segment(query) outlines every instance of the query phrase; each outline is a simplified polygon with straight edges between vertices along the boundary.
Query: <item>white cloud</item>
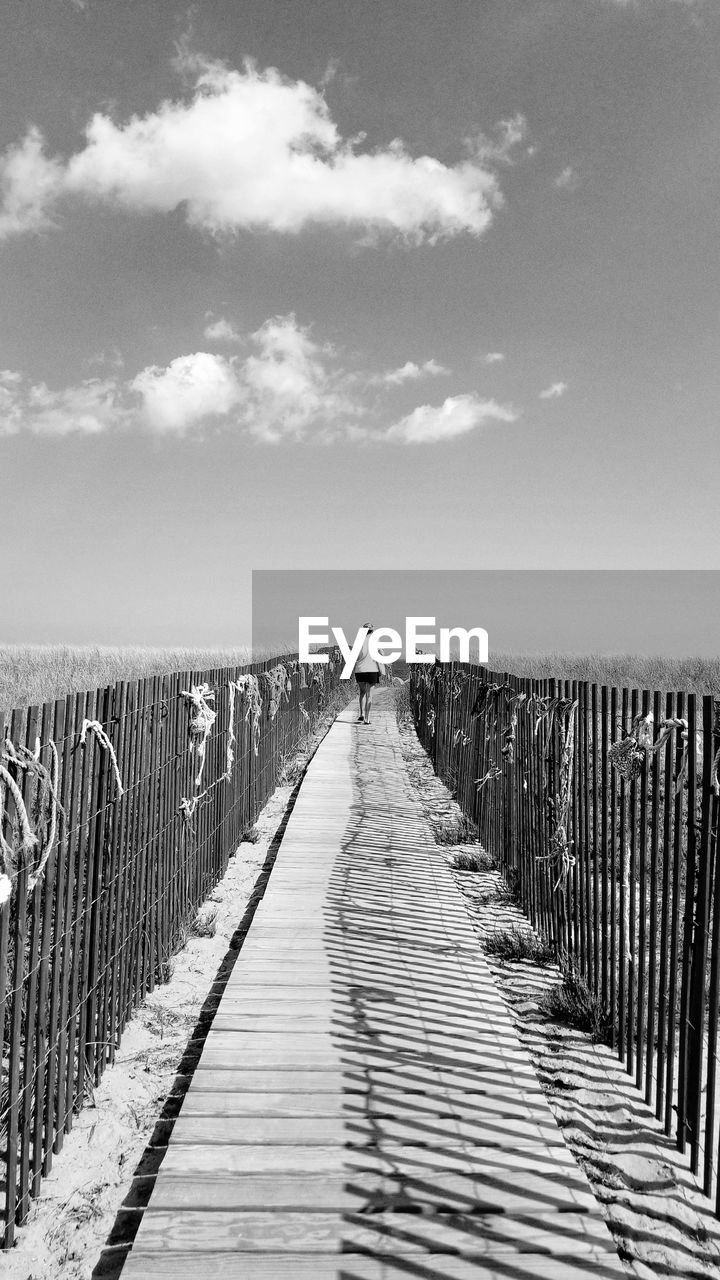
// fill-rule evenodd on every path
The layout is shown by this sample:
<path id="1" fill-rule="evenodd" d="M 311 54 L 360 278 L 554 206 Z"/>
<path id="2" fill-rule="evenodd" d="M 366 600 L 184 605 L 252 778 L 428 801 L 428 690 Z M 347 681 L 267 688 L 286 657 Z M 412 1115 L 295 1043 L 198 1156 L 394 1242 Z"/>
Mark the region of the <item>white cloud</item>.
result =
<path id="1" fill-rule="evenodd" d="M 139 212 L 169 212 L 183 206 L 188 224 L 219 235 L 248 227 L 295 234 L 310 225 L 345 225 L 372 233 L 392 232 L 410 242 L 433 241 L 460 233 L 483 234 L 502 200 L 492 163 L 506 160 L 525 129 L 520 116 L 500 123 L 500 141 L 477 140 L 454 166 L 427 155 L 412 157 L 398 138 L 382 148 L 361 151 L 363 137 L 343 138 L 320 91 L 302 81 L 291 81 L 272 68 L 262 71 L 249 61 L 238 71 L 221 63 L 185 58 L 182 69 L 194 73 L 194 84 L 186 98 L 164 102 L 154 111 L 119 122 L 98 111 L 85 127 L 85 146 L 65 161 L 46 158 L 37 129 L 2 158 L 5 200 L 0 228 L 6 234 L 46 226 L 54 203 L 64 195 L 99 201 Z"/>
<path id="2" fill-rule="evenodd" d="M 484 358 L 484 362 L 489 365 L 501 362 L 505 360 L 505 355 L 501 352 L 488 352 Z"/>
<path id="3" fill-rule="evenodd" d="M 234 327 L 231 323 L 221 316 L 216 321 L 209 320 L 204 329 L 204 337 L 210 341 L 216 341 L 225 343 L 242 344 L 243 340 L 242 336 Z"/>
<path id="4" fill-rule="evenodd" d="M 77 385 L 53 391 L 43 382 L 28 384 L 21 374 L 5 370 L 0 380 L 0 436 L 16 435 L 23 430 L 35 435 L 66 436 L 72 434 L 96 435 L 123 424 L 127 417 L 127 411 L 122 405 L 118 385 L 114 379 L 88 379 Z"/>
<path id="5" fill-rule="evenodd" d="M 565 382 L 559 381 L 550 385 L 539 393 L 539 398 L 546 399 L 558 398 L 562 396 L 567 389 L 567 385 Z"/>
<path id="6" fill-rule="evenodd" d="M 574 192 L 578 189 L 579 183 L 579 178 L 572 166 L 566 166 L 557 176 L 554 180 L 554 186 L 559 189 Z"/>
<path id="7" fill-rule="evenodd" d="M 375 377 L 373 381 L 379 384 L 391 385 L 400 385 L 409 381 L 414 381 L 427 376 L 447 376 L 451 371 L 432 358 L 419 365 L 412 361 L 408 361 L 402 366 Z"/>
<path id="8" fill-rule="evenodd" d="M 384 434 L 386 439 L 411 444 L 435 443 L 456 438 L 493 421 L 508 423 L 516 420 L 517 415 L 512 408 L 499 404 L 494 400 L 484 400 L 471 393 L 447 398 L 441 406 L 421 405 L 390 427 Z"/>
<path id="9" fill-rule="evenodd" d="M 61 162 L 46 157 L 42 136 L 37 128 L 31 127 L 22 143 L 8 149 L 0 158 L 0 239 L 20 232 L 37 232 L 53 225 L 49 209 L 63 182 L 63 170 Z"/>
<path id="10" fill-rule="evenodd" d="M 192 428 L 213 418 L 226 417 L 240 402 L 242 394 L 232 362 L 219 355 L 203 352 L 177 357 L 165 368 L 154 366 L 146 368 L 131 381 L 130 388 L 140 394 L 147 425 L 156 433 L 184 435 Z"/>
<path id="11" fill-rule="evenodd" d="M 285 437 L 302 439 L 310 435 L 327 440 L 343 434 L 346 423 L 360 416 L 361 411 L 346 392 L 342 374 L 334 373 L 330 365 L 333 349 L 327 344 L 319 344 L 312 339 L 309 330 L 298 325 L 293 314 L 266 321 L 251 337 L 257 351 L 241 365 L 240 376 L 247 395 L 245 422 L 252 434 L 268 442 L 276 442 Z"/>
<path id="12" fill-rule="evenodd" d="M 329 343 L 321 342 L 291 314 L 273 317 L 242 341 L 250 346 L 250 353 L 226 355 L 205 350 L 178 356 L 165 365 L 150 365 L 128 380 L 118 370 L 111 376 L 96 378 L 59 390 L 50 390 L 45 383 L 30 384 L 20 373 L 10 370 L 0 371 L 0 436 L 25 432 L 49 435 L 92 434 L 140 426 L 151 433 L 167 437 L 202 436 L 209 427 L 240 431 L 269 444 L 287 440 L 329 443 L 333 441 L 431 443 L 464 434 L 492 421 L 513 422 L 517 416 L 512 408 L 468 393 L 449 397 L 439 406 L 423 404 L 389 427 L 381 426 L 379 405 L 363 399 L 362 392 L 372 386 L 390 387 L 449 372 L 433 359 L 420 364 L 411 361 L 389 374 L 360 374 L 343 368 L 337 351 Z"/>
<path id="13" fill-rule="evenodd" d="M 475 140 L 468 140 L 467 144 L 481 160 L 489 162 L 498 162 L 508 164 L 514 163 L 514 151 L 525 138 L 527 134 L 527 122 L 525 116 L 519 113 L 512 117 L 499 121 L 495 129 L 496 139 L 488 139 L 484 134 L 480 134 Z"/>
<path id="14" fill-rule="evenodd" d="M 149 367 L 137 375 L 128 386 L 141 395 L 145 425 L 157 433 L 183 435 L 214 420 L 244 430 L 265 442 L 275 443 L 285 438 L 333 440 L 344 433 L 346 424 L 360 417 L 361 409 L 344 390 L 344 375 L 332 369 L 333 348 L 315 341 L 308 330 L 297 324 L 293 314 L 267 320 L 249 339 L 255 350 L 245 359 L 201 352 L 176 358 L 166 367 Z"/>

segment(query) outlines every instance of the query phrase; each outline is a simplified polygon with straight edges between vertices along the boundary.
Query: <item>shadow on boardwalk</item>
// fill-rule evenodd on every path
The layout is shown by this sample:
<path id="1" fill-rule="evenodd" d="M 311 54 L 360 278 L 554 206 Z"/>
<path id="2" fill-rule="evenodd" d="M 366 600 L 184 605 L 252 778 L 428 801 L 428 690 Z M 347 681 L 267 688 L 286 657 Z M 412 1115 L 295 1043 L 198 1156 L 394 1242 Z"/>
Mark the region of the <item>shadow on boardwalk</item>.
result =
<path id="1" fill-rule="evenodd" d="M 269 884 L 218 1008 L 123 1277 L 193 1277 L 318 1280 L 388 1280 L 400 1276 L 455 1280 L 467 1277 L 613 1277 L 624 1273 L 588 1183 L 567 1149 L 473 934 L 462 899 L 433 845 L 418 803 L 411 794 L 390 702 L 381 699 L 375 724 L 361 727 L 346 711 L 320 747 L 299 793 Z"/>

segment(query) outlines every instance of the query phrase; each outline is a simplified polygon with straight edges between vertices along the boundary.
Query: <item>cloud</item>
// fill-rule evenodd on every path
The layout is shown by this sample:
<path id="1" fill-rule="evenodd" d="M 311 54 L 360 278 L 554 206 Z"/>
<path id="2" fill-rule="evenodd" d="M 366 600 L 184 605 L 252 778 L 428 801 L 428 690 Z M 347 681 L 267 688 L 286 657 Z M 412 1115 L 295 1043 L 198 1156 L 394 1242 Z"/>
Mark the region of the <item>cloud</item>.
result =
<path id="1" fill-rule="evenodd" d="M 214 321 L 209 320 L 204 329 L 204 337 L 210 341 L 216 341 L 225 343 L 242 344 L 243 340 L 242 336 L 226 318 L 221 317 Z"/>
<path id="2" fill-rule="evenodd" d="M 123 424 L 127 418 L 127 411 L 122 404 L 117 382 L 113 379 L 88 379 L 77 385 L 51 391 L 44 382 L 30 384 L 16 371 L 4 370 L 0 376 L 0 436 L 16 435 L 21 431 L 43 436 L 96 435 Z"/>
<path id="3" fill-rule="evenodd" d="M 244 422 L 253 435 L 268 442 L 276 442 L 285 437 L 303 439 L 309 436 L 327 441 L 344 433 L 346 425 L 361 416 L 362 411 L 347 392 L 343 375 L 333 371 L 330 361 L 335 352 L 329 344 L 318 344 L 311 336 L 309 330 L 298 325 L 293 314 L 266 321 L 251 337 L 257 351 L 242 363 L 240 375 L 247 394 Z"/>
<path id="4" fill-rule="evenodd" d="M 59 161 L 49 159 L 45 154 L 42 136 L 37 128 L 31 127 L 22 143 L 8 149 L 0 158 L 0 239 L 23 232 L 37 232 L 53 225 L 49 209 L 63 183 L 63 168 Z"/>
<path id="5" fill-rule="evenodd" d="M 494 400 L 483 400 L 472 393 L 447 398 L 441 406 L 422 405 L 394 424 L 384 434 L 385 439 L 410 444 L 438 443 L 464 435 L 492 421 L 508 423 L 517 420 L 517 415 L 511 407 L 499 404 Z"/>
<path id="6" fill-rule="evenodd" d="M 566 166 L 554 180 L 553 185 L 559 189 L 574 192 L 578 189 L 579 183 L 579 178 L 572 166 Z"/>
<path id="7" fill-rule="evenodd" d="M 505 355 L 501 352 L 488 352 L 484 358 L 484 362 L 488 365 L 501 362 L 505 360 Z"/>
<path id="8" fill-rule="evenodd" d="M 361 409 L 345 391 L 343 374 L 332 369 L 333 348 L 317 342 L 292 314 L 271 318 L 248 338 L 254 349 L 245 359 L 204 352 L 178 357 L 166 367 L 149 367 L 137 375 L 128 386 L 141 396 L 144 423 L 150 430 L 162 434 L 184 435 L 214 421 L 228 424 L 266 442 L 276 443 L 282 439 L 333 439 L 344 433 L 344 424 L 360 417 Z"/>
<path id="9" fill-rule="evenodd" d="M 54 207 L 63 196 L 98 202 L 140 213 L 168 213 L 182 206 L 188 224 L 213 234 L 233 233 L 247 227 L 294 235 L 309 226 L 346 226 L 373 234 L 391 233 L 411 243 L 432 242 L 462 233 L 480 236 L 503 201 L 492 164 L 508 160 L 525 127 L 521 116 L 500 123 L 498 141 L 490 143 L 483 137 L 466 145 L 466 155 L 452 166 L 428 155 L 412 156 L 399 138 L 384 147 L 362 150 L 363 136 L 343 138 L 319 89 L 246 61 L 242 70 L 186 55 L 179 68 L 194 81 L 185 97 L 161 103 L 157 110 L 119 122 L 98 111 L 85 127 L 85 145 L 66 160 L 46 157 L 40 132 L 33 127 L 23 142 L 1 158 L 4 200 L 0 229 L 5 234 L 46 228 Z"/>
<path id="10" fill-rule="evenodd" d="M 242 342 L 250 349 L 233 355 L 204 351 L 181 355 L 162 365 L 151 365 L 126 380 L 118 367 L 111 376 L 93 378 L 60 390 L 50 390 L 43 382 L 31 384 L 15 370 L 0 371 L 0 436 L 26 432 L 46 435 L 93 434 L 136 427 L 161 437 L 201 437 L 210 429 L 233 430 L 272 445 L 287 440 L 328 444 L 336 441 L 432 443 L 464 434 L 491 421 L 513 422 L 517 415 L 511 408 L 469 393 L 447 398 L 440 406 L 421 405 L 389 427 L 381 425 L 381 407 L 361 395 L 369 387 L 403 385 L 424 376 L 449 373 L 437 361 L 409 362 L 388 374 L 361 374 L 345 369 L 334 346 L 319 340 L 291 314 L 269 318 Z"/>
<path id="11" fill-rule="evenodd" d="M 205 352 L 176 357 L 166 368 L 155 366 L 146 368 L 131 381 L 130 388 L 140 394 L 145 422 L 155 433 L 183 435 L 194 427 L 211 419 L 226 417 L 240 402 L 242 393 L 233 364 L 222 356 Z"/>
<path id="12" fill-rule="evenodd" d="M 379 384 L 390 385 L 400 385 L 406 382 L 416 380 L 428 376 L 447 376 L 451 371 L 432 358 L 419 365 L 412 361 L 407 361 L 403 366 L 374 377 L 373 381 Z"/>
<path id="13" fill-rule="evenodd" d="M 550 385 L 539 393 L 539 399 L 549 399 L 561 397 L 567 389 L 567 383 L 559 381 Z"/>
<path id="14" fill-rule="evenodd" d="M 499 121 L 495 130 L 496 135 L 495 139 L 488 139 L 482 132 L 476 139 L 467 141 L 467 145 L 482 161 L 509 164 L 514 163 L 514 152 L 527 135 L 527 122 L 525 116 L 519 113 L 510 118 Z"/>

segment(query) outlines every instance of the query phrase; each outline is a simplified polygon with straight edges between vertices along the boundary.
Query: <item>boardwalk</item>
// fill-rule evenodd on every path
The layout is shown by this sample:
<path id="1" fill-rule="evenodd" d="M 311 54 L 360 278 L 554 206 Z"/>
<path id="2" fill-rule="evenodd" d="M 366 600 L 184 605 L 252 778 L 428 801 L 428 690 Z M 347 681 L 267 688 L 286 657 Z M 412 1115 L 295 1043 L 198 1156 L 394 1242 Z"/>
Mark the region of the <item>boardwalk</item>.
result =
<path id="1" fill-rule="evenodd" d="M 223 1280 L 382 1280 L 546 1277 L 550 1280 L 625 1274 L 587 1182 L 567 1149 L 476 942 L 454 882 L 439 857 L 407 779 L 392 708 L 382 695 L 373 725 L 357 725 L 349 710 L 340 717 L 317 752 L 298 795 L 269 884 L 220 1006 L 125 1268 L 122 1280 L 161 1280 L 165 1277 Z"/>

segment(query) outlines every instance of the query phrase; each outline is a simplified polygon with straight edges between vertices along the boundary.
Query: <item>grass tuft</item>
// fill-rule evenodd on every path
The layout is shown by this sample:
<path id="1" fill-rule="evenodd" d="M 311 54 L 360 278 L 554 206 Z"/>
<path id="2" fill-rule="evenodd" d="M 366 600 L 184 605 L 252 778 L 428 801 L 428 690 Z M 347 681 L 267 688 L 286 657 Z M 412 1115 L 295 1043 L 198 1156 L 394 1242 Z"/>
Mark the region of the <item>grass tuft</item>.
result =
<path id="1" fill-rule="evenodd" d="M 463 850 L 454 855 L 452 859 L 452 865 L 456 870 L 472 872 L 490 871 L 493 867 L 493 862 L 490 854 L 479 845 L 476 850 Z"/>
<path id="2" fill-rule="evenodd" d="M 200 938 L 211 938 L 215 936 L 217 923 L 217 909 L 214 910 L 198 912 L 191 923 L 190 932 L 193 936 Z M 259 839 L 259 832 L 256 837 Z"/>
<path id="3" fill-rule="evenodd" d="M 592 993 L 586 981 L 573 961 L 566 961 L 563 965 L 563 975 L 561 983 L 553 987 L 541 997 L 538 1006 L 545 1013 L 561 1022 L 587 1033 L 596 1041 L 608 1041 L 611 1027 L 611 1018 L 603 1009 L 598 997 Z"/>
<path id="4" fill-rule="evenodd" d="M 456 815 L 447 815 L 440 818 L 431 818 L 430 823 L 436 843 L 443 845 L 477 844 L 478 832 L 476 825 L 465 815 L 460 813 Z"/>
<path id="5" fill-rule="evenodd" d="M 537 936 L 530 928 L 513 926 L 509 929 L 497 930 L 484 939 L 484 947 L 487 953 L 507 961 L 529 961 L 544 966 L 554 963 L 556 958 L 553 948 L 546 942 Z"/>
<path id="6" fill-rule="evenodd" d="M 259 842 L 261 838 L 261 834 L 256 825 L 254 825 L 243 829 L 240 838 L 240 843 L 248 843 L 255 844 Z"/>

